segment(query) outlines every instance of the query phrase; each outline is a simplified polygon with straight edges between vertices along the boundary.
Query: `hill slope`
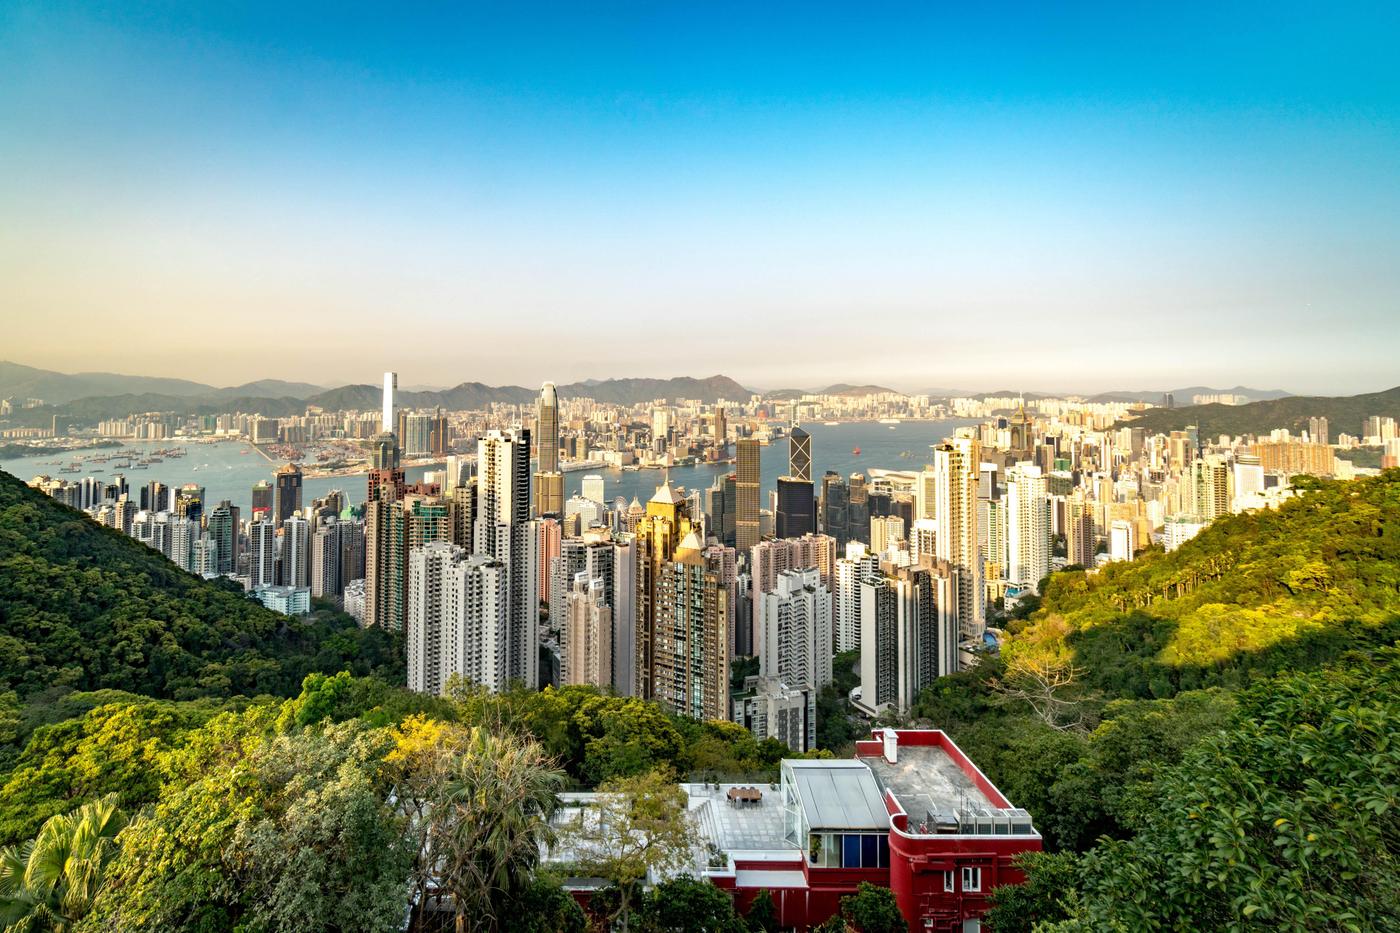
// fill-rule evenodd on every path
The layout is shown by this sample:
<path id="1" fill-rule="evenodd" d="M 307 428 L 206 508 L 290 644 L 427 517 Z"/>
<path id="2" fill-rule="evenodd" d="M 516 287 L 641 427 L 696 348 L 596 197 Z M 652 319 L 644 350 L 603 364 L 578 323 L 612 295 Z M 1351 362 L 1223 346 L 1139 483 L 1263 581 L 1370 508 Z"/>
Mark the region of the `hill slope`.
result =
<path id="1" fill-rule="evenodd" d="M 1294 396 L 1236 406 L 1218 404 L 1149 410 L 1139 417 L 1122 421 L 1118 426 L 1144 427 L 1150 433 L 1162 433 L 1197 424 L 1202 436 L 1264 434 L 1281 427 L 1297 433 L 1306 428 L 1309 417 L 1327 417 L 1332 439 L 1341 433 L 1360 434 L 1364 418 L 1376 415 L 1400 417 L 1400 386 L 1380 392 L 1341 397 Z"/>
<path id="2" fill-rule="evenodd" d="M 7 474 L 0 473 L 0 691 L 15 690 L 22 695 L 57 685 L 83 690 L 113 688 L 158 697 L 187 697 L 294 693 L 306 672 L 350 669 L 365 673 L 378 669 L 396 683 L 401 662 L 390 638 L 380 631 L 360 630 L 345 616 L 296 621 L 264 609 L 229 581 L 208 582 L 183 571 L 155 551 L 31 489 Z"/>

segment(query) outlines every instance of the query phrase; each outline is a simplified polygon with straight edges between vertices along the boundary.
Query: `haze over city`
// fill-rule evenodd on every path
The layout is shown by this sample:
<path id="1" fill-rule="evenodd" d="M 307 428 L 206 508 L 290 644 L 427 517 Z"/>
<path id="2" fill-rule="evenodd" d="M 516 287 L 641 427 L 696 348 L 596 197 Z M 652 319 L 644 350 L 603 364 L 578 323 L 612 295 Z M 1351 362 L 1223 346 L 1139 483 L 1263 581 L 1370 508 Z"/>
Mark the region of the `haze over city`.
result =
<path id="1" fill-rule="evenodd" d="M 370 381 L 387 366 L 422 386 L 724 373 L 759 389 L 863 381 L 912 390 L 941 387 L 1092 391 L 1239 384 L 1329 394 L 1371 391 L 1393 384 L 1400 246 L 1400 118 L 1393 6 L 1353 4 L 1227 10 L 1196 4 L 1145 14 L 1103 5 L 1064 10 L 735 5 L 696 16 L 676 8 L 512 7 L 509 12 L 350 11 L 326 5 L 143 4 L 138 7 L 12 2 L 1 11 L 0 154 L 0 296 L 7 358 L 39 367 L 182 377 L 226 386 L 270 376 L 329 385 Z"/>

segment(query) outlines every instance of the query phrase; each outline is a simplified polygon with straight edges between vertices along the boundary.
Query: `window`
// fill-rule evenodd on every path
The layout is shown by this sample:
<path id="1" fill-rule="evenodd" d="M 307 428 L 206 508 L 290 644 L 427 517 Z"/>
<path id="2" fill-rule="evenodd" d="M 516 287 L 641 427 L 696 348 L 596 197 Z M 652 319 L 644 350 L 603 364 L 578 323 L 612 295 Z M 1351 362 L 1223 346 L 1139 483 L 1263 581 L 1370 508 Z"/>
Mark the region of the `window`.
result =
<path id="1" fill-rule="evenodd" d="M 862 854 L 861 865 L 865 868 L 874 868 L 879 867 L 878 859 L 879 837 L 872 834 L 861 835 Z"/>
<path id="2" fill-rule="evenodd" d="M 951 870 L 947 870 L 943 872 L 944 879 L 943 882 L 943 890 L 946 892 L 955 892 L 955 873 Z"/>
<path id="3" fill-rule="evenodd" d="M 962 867 L 962 890 L 965 892 L 981 892 L 981 869 L 978 867 Z"/>
<path id="4" fill-rule="evenodd" d="M 843 836 L 843 857 L 842 866 L 846 868 L 859 868 L 861 864 L 861 835 L 848 834 Z"/>

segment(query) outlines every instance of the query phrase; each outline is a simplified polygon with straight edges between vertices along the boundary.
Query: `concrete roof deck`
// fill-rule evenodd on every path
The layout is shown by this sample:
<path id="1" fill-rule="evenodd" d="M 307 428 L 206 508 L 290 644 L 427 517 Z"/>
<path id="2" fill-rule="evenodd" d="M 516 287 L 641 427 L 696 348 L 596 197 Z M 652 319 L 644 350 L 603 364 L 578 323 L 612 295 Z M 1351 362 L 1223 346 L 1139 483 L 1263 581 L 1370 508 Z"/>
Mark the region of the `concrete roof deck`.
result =
<path id="1" fill-rule="evenodd" d="M 931 811 L 953 811 L 969 808 L 995 808 L 999 805 L 990 799 L 972 780 L 942 746 L 901 744 L 897 751 L 897 763 L 890 763 L 882 756 L 863 756 L 858 759 L 870 767 L 881 787 L 892 792 L 913 823 Z"/>
<path id="2" fill-rule="evenodd" d="M 689 797 L 691 810 L 700 809 L 708 801 L 707 813 L 700 818 L 701 833 L 721 849 L 728 852 L 770 852 L 782 850 L 797 852 L 797 848 L 786 841 L 780 791 L 771 789 L 769 784 L 721 784 L 718 790 L 703 784 L 683 784 Z M 740 805 L 730 805 L 726 793 L 733 787 L 756 787 L 764 794 L 759 802 Z"/>

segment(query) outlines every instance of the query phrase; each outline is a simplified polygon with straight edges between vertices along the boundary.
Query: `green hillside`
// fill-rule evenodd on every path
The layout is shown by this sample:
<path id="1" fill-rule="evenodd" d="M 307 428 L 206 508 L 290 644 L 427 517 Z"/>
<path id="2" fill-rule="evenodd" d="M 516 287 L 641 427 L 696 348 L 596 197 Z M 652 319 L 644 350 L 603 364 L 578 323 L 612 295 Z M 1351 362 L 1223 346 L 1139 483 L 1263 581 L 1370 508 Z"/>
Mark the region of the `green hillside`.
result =
<path id="1" fill-rule="evenodd" d="M 1163 433 L 1195 424 L 1204 438 L 1221 435 L 1266 434 L 1274 429 L 1285 428 L 1297 433 L 1307 428 L 1309 417 L 1327 417 L 1331 437 L 1335 439 L 1341 432 L 1359 436 L 1364 418 L 1377 415 L 1400 418 L 1400 386 L 1380 392 L 1344 397 L 1321 397 L 1293 396 L 1235 406 L 1217 404 L 1180 407 L 1171 409 L 1153 408 L 1136 417 L 1119 421 L 1118 426 L 1142 427 L 1150 433 Z"/>
<path id="2" fill-rule="evenodd" d="M 393 683 L 400 677 L 399 653 L 385 632 L 359 629 L 347 616 L 328 613 L 299 621 L 268 611 L 249 599 L 231 581 L 208 582 L 184 572 L 158 553 L 0 472 L 0 691 L 13 690 L 22 696 L 58 685 L 80 690 L 111 688 L 157 697 L 189 697 L 295 693 L 307 672 L 349 670 L 365 674 L 382 670 Z"/>

